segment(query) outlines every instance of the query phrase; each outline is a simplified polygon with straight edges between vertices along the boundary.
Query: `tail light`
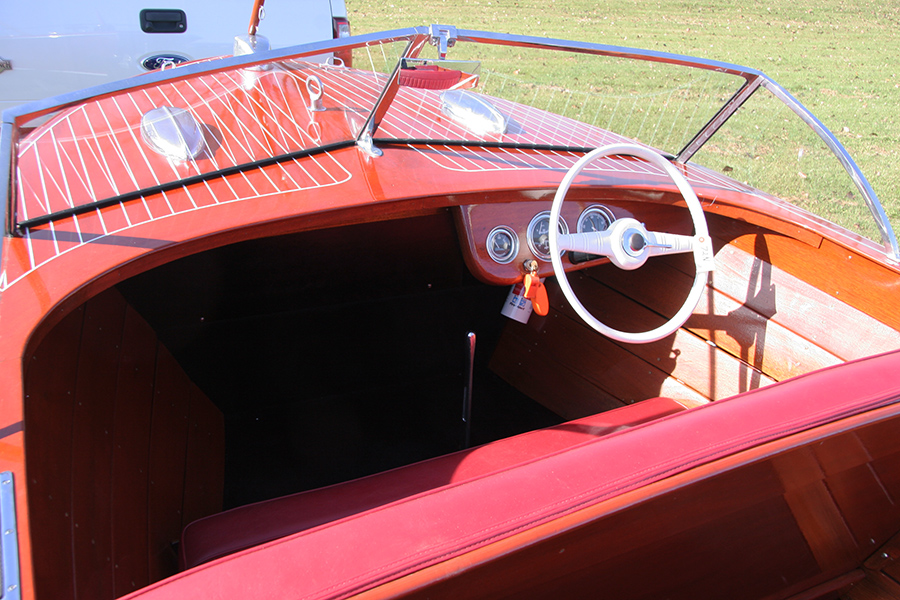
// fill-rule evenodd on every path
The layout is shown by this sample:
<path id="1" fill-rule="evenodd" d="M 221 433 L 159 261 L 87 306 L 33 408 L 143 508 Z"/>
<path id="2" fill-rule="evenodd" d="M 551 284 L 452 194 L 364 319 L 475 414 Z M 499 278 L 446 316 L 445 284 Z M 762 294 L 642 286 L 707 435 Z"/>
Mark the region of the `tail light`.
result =
<path id="1" fill-rule="evenodd" d="M 351 33 L 349 19 L 342 17 L 333 17 L 333 37 L 336 39 L 350 37 Z"/>
<path id="2" fill-rule="evenodd" d="M 348 19 L 344 17 L 333 17 L 333 35 L 334 39 L 346 38 L 351 36 L 350 24 Z M 338 51 L 334 53 L 335 58 L 341 60 L 345 66 L 350 67 L 352 66 L 352 50 L 346 50 Z"/>

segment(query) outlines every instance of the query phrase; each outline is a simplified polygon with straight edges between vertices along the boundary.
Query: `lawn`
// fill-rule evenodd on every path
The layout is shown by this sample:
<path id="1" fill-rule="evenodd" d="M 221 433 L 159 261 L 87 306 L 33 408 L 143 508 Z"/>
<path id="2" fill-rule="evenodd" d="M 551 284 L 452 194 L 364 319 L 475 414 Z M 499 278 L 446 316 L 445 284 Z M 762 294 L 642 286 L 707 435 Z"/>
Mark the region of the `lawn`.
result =
<path id="1" fill-rule="evenodd" d="M 390 0 L 385 2 L 346 0 L 355 34 L 442 22 L 464 28 L 597 42 L 691 55 L 749 66 L 764 71 L 809 107 L 849 150 L 877 193 L 895 227 L 900 228 L 900 120 L 897 109 L 900 98 L 900 66 L 895 55 L 900 48 L 900 2 L 872 2 L 864 0 L 798 0 L 788 3 L 754 3 L 738 7 L 726 0 L 593 1 L 579 0 Z"/>

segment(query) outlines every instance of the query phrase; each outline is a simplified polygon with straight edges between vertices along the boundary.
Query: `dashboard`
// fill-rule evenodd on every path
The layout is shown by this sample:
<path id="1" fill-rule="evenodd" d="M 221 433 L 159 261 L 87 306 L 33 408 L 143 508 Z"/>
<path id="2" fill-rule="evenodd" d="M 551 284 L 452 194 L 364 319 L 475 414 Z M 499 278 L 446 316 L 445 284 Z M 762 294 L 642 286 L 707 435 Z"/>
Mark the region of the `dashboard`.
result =
<path id="1" fill-rule="evenodd" d="M 473 273 L 481 279 L 494 284 L 508 284 L 520 279 L 527 270 L 526 261 L 536 261 L 539 276 L 545 277 L 553 274 L 549 249 L 550 201 L 522 201 L 461 206 L 459 216 L 465 232 L 466 260 Z M 567 201 L 563 206 L 559 228 L 560 233 L 604 231 L 616 219 L 634 215 L 621 206 L 599 200 L 595 201 Z M 578 253 L 564 253 L 562 260 L 566 268 L 603 262 L 606 258 Z"/>
<path id="2" fill-rule="evenodd" d="M 543 278 L 554 275 L 549 253 L 549 217 L 552 200 L 552 193 L 537 199 L 525 199 L 519 195 L 483 203 L 457 205 L 455 216 L 460 243 L 469 270 L 482 281 L 497 285 L 520 282 L 528 269 L 525 261 L 536 261 L 538 274 Z M 694 225 L 680 195 L 636 190 L 612 190 L 607 194 L 583 194 L 566 200 L 562 205 L 560 230 L 568 234 L 604 230 L 615 220 L 629 217 L 638 220 L 650 230 L 690 235 Z M 562 263 L 566 271 L 584 268 L 608 261 L 605 257 L 568 252 L 562 256 Z"/>

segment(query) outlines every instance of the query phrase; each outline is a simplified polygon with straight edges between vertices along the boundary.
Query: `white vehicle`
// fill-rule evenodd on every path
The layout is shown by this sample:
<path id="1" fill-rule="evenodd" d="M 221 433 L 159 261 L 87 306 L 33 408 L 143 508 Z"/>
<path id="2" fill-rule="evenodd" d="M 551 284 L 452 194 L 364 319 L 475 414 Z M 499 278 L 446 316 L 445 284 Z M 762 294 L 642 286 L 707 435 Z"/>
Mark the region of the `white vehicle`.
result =
<path id="1" fill-rule="evenodd" d="M 64 0 L 43 0 L 39 2 L 0 1 L 0 111 L 19 104 L 137 75 L 165 64 L 231 54 L 235 36 L 247 33 L 253 4 L 247 0 L 181 0 L 163 3 L 123 0 L 81 3 Z M 351 35 L 344 0 L 276 0 L 265 6 L 265 18 L 259 28 L 274 48 Z"/>

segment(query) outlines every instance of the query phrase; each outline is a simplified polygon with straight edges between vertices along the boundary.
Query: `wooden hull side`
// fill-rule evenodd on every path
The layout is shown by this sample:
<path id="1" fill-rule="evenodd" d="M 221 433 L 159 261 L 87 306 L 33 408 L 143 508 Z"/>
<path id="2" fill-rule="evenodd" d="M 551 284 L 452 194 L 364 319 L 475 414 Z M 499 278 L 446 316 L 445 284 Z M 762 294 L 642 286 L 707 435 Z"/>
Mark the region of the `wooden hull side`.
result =
<path id="1" fill-rule="evenodd" d="M 632 600 L 661 598 L 720 599 L 833 598 L 866 576 L 861 564 L 867 557 L 890 552 L 888 532 L 900 528 L 900 509 L 894 500 L 900 492 L 900 443 L 896 434 L 900 419 L 894 416 L 879 423 L 832 429 L 781 441 L 671 479 L 509 539 L 361 594 L 360 598 L 611 598 Z"/>
<path id="2" fill-rule="evenodd" d="M 177 556 L 173 546 L 187 522 L 221 510 L 224 445 L 224 428 L 221 414 L 189 379 L 143 319 L 124 300 L 116 290 L 108 290 L 73 311 L 54 328 L 30 356 L 25 376 L 25 425 L 26 467 L 30 477 L 29 504 L 33 545 L 34 591 L 37 598 L 115 598 L 177 572 Z"/>

